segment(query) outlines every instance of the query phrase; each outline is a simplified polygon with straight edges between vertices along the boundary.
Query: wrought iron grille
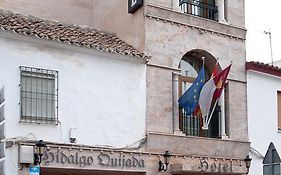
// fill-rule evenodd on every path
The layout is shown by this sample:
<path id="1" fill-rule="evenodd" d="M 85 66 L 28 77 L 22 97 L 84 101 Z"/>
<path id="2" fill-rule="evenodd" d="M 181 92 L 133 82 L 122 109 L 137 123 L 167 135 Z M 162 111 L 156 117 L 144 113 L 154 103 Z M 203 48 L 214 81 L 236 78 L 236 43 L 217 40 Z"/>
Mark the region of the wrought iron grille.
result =
<path id="1" fill-rule="evenodd" d="M 20 121 L 24 122 L 37 123 L 43 123 L 58 124 L 58 71 L 30 67 L 20 66 L 20 104 L 21 108 L 20 113 L 21 113 L 21 117 Z"/>
<path id="2" fill-rule="evenodd" d="M 203 126 L 202 118 L 201 116 L 187 115 L 183 108 L 180 108 L 179 111 L 180 118 L 179 123 L 180 121 L 180 128 L 184 134 L 192 136 L 206 137 L 215 138 L 220 138 L 220 111 L 220 107 L 217 107 L 213 114 L 208 130 L 202 130 L 202 124 Z"/>
<path id="3" fill-rule="evenodd" d="M 213 20 L 218 20 L 218 13 L 217 6 L 213 5 L 214 4 L 210 4 L 197 0 L 179 0 L 179 4 L 182 11 L 185 13 L 201 17 Z"/>

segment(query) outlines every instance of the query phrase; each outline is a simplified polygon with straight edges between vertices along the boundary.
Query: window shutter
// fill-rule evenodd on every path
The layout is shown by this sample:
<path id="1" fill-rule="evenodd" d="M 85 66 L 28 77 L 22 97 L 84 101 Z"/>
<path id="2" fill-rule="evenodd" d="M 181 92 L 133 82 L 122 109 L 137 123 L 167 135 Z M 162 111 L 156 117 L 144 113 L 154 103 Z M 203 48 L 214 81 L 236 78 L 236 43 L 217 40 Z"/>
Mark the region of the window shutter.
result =
<path id="1" fill-rule="evenodd" d="M 277 94 L 277 106 L 278 120 L 278 129 L 281 130 L 281 91 L 278 91 Z"/>

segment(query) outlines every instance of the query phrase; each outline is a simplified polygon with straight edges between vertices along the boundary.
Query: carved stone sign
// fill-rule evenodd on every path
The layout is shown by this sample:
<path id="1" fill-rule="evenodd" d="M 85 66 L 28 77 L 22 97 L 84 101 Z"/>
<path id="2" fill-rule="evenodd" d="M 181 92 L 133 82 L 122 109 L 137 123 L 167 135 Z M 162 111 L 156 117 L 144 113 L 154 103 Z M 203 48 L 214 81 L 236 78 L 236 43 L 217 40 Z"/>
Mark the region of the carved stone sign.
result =
<path id="1" fill-rule="evenodd" d="M 60 164 L 60 165 L 64 165 L 68 167 L 84 167 L 91 168 L 89 167 L 96 168 L 104 168 L 127 169 L 141 169 L 145 167 L 145 160 L 140 157 L 141 156 L 136 156 L 132 154 L 122 154 L 114 153 L 116 154 L 100 152 L 102 153 L 94 152 L 90 153 L 92 154 L 82 152 L 78 150 L 74 151 L 62 150 L 53 151 L 51 150 L 47 150 L 43 156 L 42 158 L 44 167 L 45 166 L 52 166 Z M 87 152 L 87 150 L 84 151 Z"/>
<path id="2" fill-rule="evenodd" d="M 206 160 L 200 160 L 200 162 L 198 166 L 198 168 L 200 171 L 207 172 L 216 172 L 225 173 L 229 173 L 233 172 L 232 168 L 232 164 L 231 160 L 230 162 L 223 163 L 217 162 L 219 163 L 213 162 L 209 162 Z"/>
<path id="3" fill-rule="evenodd" d="M 99 162 L 99 164 L 105 166 L 117 167 L 124 168 L 124 167 L 129 168 L 133 168 L 137 167 L 142 168 L 140 167 L 145 167 L 145 164 L 143 159 L 138 159 L 134 156 L 132 156 L 128 158 L 125 157 L 125 155 L 119 156 L 118 158 L 116 157 L 114 158 L 107 154 L 101 154 L 98 156 Z"/>

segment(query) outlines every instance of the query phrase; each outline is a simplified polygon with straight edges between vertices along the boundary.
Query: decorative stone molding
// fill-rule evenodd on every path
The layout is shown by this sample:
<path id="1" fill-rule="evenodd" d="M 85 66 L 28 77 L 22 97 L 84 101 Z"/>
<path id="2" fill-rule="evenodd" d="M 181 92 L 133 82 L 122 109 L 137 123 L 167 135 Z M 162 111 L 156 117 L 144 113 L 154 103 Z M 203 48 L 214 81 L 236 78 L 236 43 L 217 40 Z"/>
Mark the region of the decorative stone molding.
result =
<path id="1" fill-rule="evenodd" d="M 153 19 L 159 22 L 161 22 L 168 23 L 172 25 L 176 25 L 179 27 L 191 28 L 192 30 L 196 30 L 201 34 L 202 34 L 211 33 L 209 34 L 225 37 L 227 37 L 231 39 L 239 40 L 243 42 L 246 40 L 246 29 L 239 27 L 233 26 L 223 23 L 202 18 L 192 15 L 181 12 L 171 10 L 151 4 L 146 4 L 145 7 L 144 13 L 144 17 L 153 20 Z M 199 25 L 204 24 L 204 27 Z"/>
<path id="2" fill-rule="evenodd" d="M 151 20 L 153 19 L 159 22 L 170 23 L 172 25 L 176 24 L 179 27 L 183 26 L 183 27 L 187 28 L 191 28 L 193 30 L 198 30 L 199 34 L 203 34 L 208 33 L 219 36 L 226 37 L 230 38 L 231 39 L 239 40 L 243 42 L 245 42 L 246 38 L 239 37 L 225 33 L 201 27 L 179 22 L 178 21 L 174 21 L 167 19 L 155 16 L 148 14 L 147 15 L 146 13 L 145 18 L 147 17 Z"/>

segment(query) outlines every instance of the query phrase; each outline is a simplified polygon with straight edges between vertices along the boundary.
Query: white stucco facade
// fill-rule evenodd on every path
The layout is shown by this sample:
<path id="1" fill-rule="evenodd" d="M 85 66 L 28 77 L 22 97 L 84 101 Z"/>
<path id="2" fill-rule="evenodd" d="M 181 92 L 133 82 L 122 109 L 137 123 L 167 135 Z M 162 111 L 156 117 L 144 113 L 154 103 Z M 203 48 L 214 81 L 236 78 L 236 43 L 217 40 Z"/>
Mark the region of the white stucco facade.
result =
<path id="1" fill-rule="evenodd" d="M 5 133 L 7 140 L 41 140 L 57 143 L 70 143 L 69 132 L 71 128 L 76 128 L 77 132 L 77 144 L 81 145 L 102 146 L 117 148 L 129 145 L 145 137 L 145 111 L 146 91 L 145 89 L 146 65 L 136 58 L 97 51 L 92 49 L 80 48 L 73 46 L 69 46 L 51 41 L 47 41 L 24 37 L 9 35 L 1 33 L 0 44 L 0 79 L 5 88 L 5 96 L 6 100 L 5 109 L 6 126 Z M 56 70 L 58 71 L 58 125 L 27 123 L 20 122 L 20 90 L 19 86 L 20 80 L 20 73 L 19 66 L 26 66 Z M 15 146 L 6 149 L 6 164 L 8 168 L 6 171 L 6 175 L 17 174 L 17 149 Z"/>
<path id="2" fill-rule="evenodd" d="M 253 148 L 264 157 L 266 153 L 270 143 L 272 141 L 279 154 L 281 153 L 281 144 L 280 140 L 281 138 L 281 134 L 278 130 L 277 97 L 277 91 L 281 91 L 281 77 L 275 76 L 257 71 L 249 70 L 247 72 L 247 90 L 248 118 L 249 134 L 249 138 L 251 143 L 251 147 Z M 262 165 L 263 158 L 253 154 L 249 156 L 253 158 L 249 175 L 263 175 L 263 163 Z"/>

